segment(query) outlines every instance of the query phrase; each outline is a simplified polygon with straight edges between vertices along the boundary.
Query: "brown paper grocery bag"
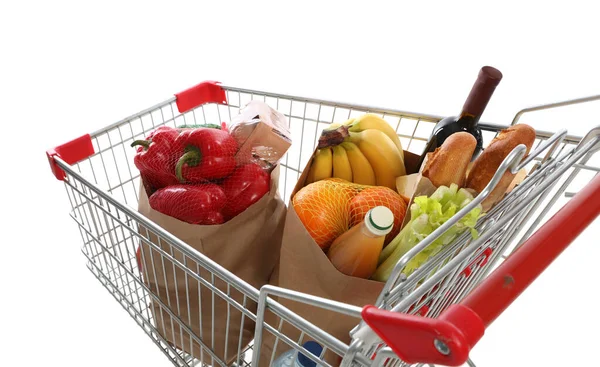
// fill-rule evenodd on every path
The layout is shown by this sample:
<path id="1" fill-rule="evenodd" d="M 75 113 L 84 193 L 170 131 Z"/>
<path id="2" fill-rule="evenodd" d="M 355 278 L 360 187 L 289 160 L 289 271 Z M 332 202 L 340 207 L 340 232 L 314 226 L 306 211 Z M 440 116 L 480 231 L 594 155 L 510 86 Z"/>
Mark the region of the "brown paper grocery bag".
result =
<path id="1" fill-rule="evenodd" d="M 338 271 L 331 263 L 321 248 L 316 244 L 303 225 L 292 206 L 290 205 L 287 212 L 277 277 L 271 282 L 278 286 L 313 295 L 358 306 L 362 306 L 374 303 L 377 297 L 383 288 L 384 283 L 375 281 L 348 276 Z M 360 320 L 352 317 L 280 298 L 276 300 L 305 319 L 344 342 L 348 343 L 350 339 L 349 332 Z M 267 366 L 272 356 L 274 340 L 272 334 L 267 331 L 263 330 L 263 343 L 261 347 L 260 366 Z M 293 340 L 297 341 L 301 332 L 286 322 L 282 329 L 282 333 Z M 275 358 L 291 347 L 279 340 L 275 354 Z M 334 365 L 338 364 L 337 356 L 330 352 L 325 358 Z M 279 328 L 278 321 L 273 317 L 267 317 L 265 321 L 275 328 Z"/>
<path id="2" fill-rule="evenodd" d="M 158 225 L 248 283 L 257 289 L 267 283 L 278 259 L 286 212 L 285 205 L 278 195 L 279 167 L 272 172 L 270 192 L 245 211 L 224 224 L 210 226 L 189 224 L 159 213 L 150 207 L 144 188 L 140 186 L 139 212 Z M 205 285 L 188 275 L 165 257 L 161 259 L 159 252 L 142 243 L 142 272 L 144 280 L 149 288 L 181 322 L 190 328 L 217 357 L 229 363 L 235 360 L 238 353 L 238 347 L 244 348 L 254 337 L 254 324 L 245 316 L 242 323 L 242 313 L 219 296 Z M 210 364 L 214 364 L 206 350 L 201 353 L 201 347 L 171 316 L 159 303 L 151 298 L 151 310 L 154 317 L 154 326 L 163 337 L 180 349 Z M 186 257 L 187 267 L 244 307 L 256 312 L 256 303 L 244 298 L 241 293 L 218 278 L 218 273 L 212 278 L 211 273 Z M 183 264 L 183 255 L 169 246 L 164 240 L 159 241 L 155 235 L 140 227 L 140 233 Z"/>
<path id="3" fill-rule="evenodd" d="M 324 252 L 311 237 L 296 213 L 290 201 L 287 213 L 278 268 L 271 280 L 271 284 L 301 292 L 361 307 L 375 302 L 385 283 L 371 280 L 348 276 L 338 271 L 331 263 Z M 296 302 L 280 298 L 277 301 L 298 315 L 346 343 L 350 342 L 349 332 L 359 323 L 359 319 Z M 267 366 L 273 355 L 275 337 L 270 332 L 263 330 L 263 343 L 261 347 L 260 367 Z M 405 163 L 408 173 L 414 173 L 417 169 L 418 156 L 405 151 Z M 301 334 L 299 330 L 285 322 L 281 332 L 296 342 Z M 304 184 L 311 162 L 309 161 L 292 193 L 292 197 Z M 331 364 L 338 365 L 341 359 L 329 350 L 324 358 Z M 275 358 L 291 347 L 279 340 L 274 354 Z M 279 328 L 279 319 L 269 312 L 265 321 L 275 328 Z M 305 337 L 303 342 L 309 340 Z M 411 198 L 410 193 L 407 199 Z"/>

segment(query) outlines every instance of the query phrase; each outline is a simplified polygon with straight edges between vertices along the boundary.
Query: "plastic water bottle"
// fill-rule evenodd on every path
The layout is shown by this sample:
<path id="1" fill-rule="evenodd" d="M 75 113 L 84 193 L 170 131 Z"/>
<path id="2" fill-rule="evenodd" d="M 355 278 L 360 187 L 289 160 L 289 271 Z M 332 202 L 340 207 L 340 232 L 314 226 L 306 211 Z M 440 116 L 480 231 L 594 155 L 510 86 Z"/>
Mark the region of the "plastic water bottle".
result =
<path id="1" fill-rule="evenodd" d="M 316 367 L 316 363 L 310 359 L 302 353 L 295 350 L 296 349 L 292 349 L 285 352 L 281 355 L 273 362 L 272 367 Z M 319 357 L 323 349 L 323 347 L 319 343 L 312 341 L 308 341 L 303 344 L 303 347 L 311 353 L 318 357 Z"/>

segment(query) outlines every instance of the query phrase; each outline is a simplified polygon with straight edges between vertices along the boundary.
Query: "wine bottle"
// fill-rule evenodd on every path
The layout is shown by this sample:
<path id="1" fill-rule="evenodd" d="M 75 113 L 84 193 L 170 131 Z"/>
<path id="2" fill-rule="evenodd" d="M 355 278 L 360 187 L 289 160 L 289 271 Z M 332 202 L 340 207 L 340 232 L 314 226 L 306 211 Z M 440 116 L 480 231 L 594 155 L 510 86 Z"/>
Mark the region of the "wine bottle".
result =
<path id="1" fill-rule="evenodd" d="M 427 153 L 435 151 L 451 134 L 462 131 L 465 131 L 471 134 L 476 138 L 477 144 L 471 160 L 475 159 L 483 149 L 482 133 L 478 123 L 496 87 L 502 79 L 502 73 L 498 70 L 489 66 L 482 67 L 474 84 L 463 106 L 461 113 L 457 116 L 449 116 L 439 121 L 434 128 L 423 153 L 420 158 L 419 167 L 422 165 Z"/>

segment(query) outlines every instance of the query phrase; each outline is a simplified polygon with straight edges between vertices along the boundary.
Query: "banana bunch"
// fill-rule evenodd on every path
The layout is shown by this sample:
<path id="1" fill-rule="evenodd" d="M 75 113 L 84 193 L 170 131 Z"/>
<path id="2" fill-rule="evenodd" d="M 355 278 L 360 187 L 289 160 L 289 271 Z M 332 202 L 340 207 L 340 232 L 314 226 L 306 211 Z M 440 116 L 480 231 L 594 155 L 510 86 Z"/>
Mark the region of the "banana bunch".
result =
<path id="1" fill-rule="evenodd" d="M 396 177 L 405 175 L 404 154 L 399 138 L 393 128 L 382 118 L 373 114 L 365 114 L 357 118 L 350 119 L 344 123 L 334 123 L 327 127 L 324 131 L 314 158 L 309 170 L 306 184 L 328 178 L 335 177 L 359 184 L 385 186 L 396 189 Z M 332 138 L 327 138 L 328 134 Z"/>

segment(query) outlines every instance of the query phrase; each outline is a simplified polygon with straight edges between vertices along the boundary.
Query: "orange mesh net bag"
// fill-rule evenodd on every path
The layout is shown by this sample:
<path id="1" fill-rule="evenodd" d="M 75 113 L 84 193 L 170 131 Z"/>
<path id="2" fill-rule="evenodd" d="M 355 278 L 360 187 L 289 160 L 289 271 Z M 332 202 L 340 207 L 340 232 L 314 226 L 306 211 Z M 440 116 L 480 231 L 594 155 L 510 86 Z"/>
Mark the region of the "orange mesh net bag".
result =
<path id="1" fill-rule="evenodd" d="M 362 189 L 351 201 L 349 205 L 349 227 L 359 224 L 364 220 L 365 216 L 370 209 L 379 206 L 384 206 L 391 210 L 394 215 L 394 223 L 391 231 L 386 236 L 384 246 L 393 240 L 399 232 L 404 219 L 405 214 L 407 210 L 407 202 L 408 200 L 389 188 L 380 186 L 376 187 L 367 187 Z"/>
<path id="2" fill-rule="evenodd" d="M 385 244 L 389 243 L 398 233 L 406 211 L 407 202 L 398 193 L 386 187 L 380 186 L 371 186 L 356 184 L 337 178 L 331 178 L 312 183 L 302 188 L 293 196 L 292 205 L 299 218 L 314 241 L 323 249 L 327 249 L 333 240 L 353 226 L 361 222 L 369 210 L 377 206 L 387 206 L 394 214 L 394 225 L 392 230 L 386 237 Z"/>

